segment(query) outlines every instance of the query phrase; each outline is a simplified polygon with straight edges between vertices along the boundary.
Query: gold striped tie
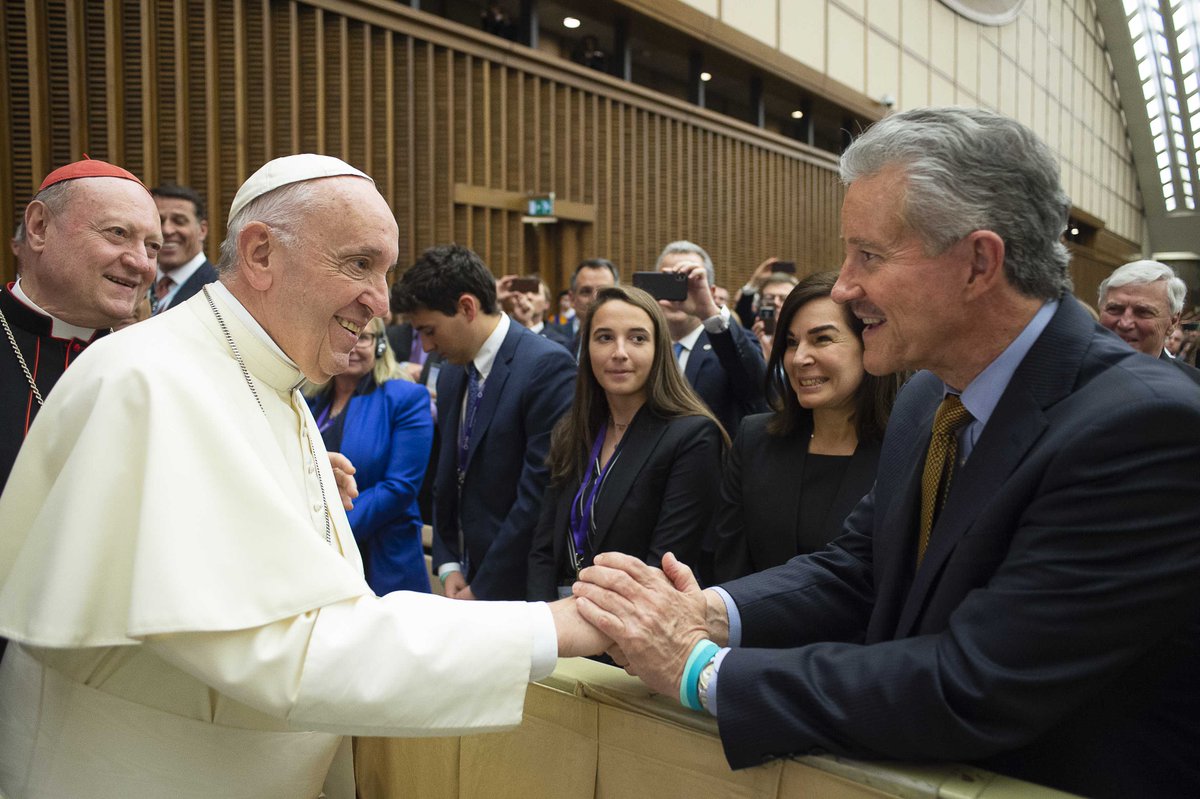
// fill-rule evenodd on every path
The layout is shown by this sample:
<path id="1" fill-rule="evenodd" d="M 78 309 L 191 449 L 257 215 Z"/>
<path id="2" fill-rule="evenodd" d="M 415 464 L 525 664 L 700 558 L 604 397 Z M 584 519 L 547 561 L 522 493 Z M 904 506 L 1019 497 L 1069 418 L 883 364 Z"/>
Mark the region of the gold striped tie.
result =
<path id="1" fill-rule="evenodd" d="M 928 545 L 933 524 L 938 512 L 948 493 L 957 454 L 957 443 L 956 432 L 973 418 L 962 404 L 959 395 L 948 394 L 936 412 L 932 428 L 932 435 L 923 471 L 920 528 L 917 557 L 917 567 L 921 563 Z"/>

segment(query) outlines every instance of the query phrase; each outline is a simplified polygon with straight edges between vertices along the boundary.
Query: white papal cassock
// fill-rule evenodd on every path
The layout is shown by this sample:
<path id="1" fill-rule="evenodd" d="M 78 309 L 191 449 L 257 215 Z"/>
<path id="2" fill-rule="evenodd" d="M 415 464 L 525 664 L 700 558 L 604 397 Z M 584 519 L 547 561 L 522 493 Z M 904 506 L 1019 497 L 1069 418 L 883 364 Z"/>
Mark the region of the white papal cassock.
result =
<path id="1" fill-rule="evenodd" d="M 12 640 L 0 672 L 0 792 L 10 797 L 317 797 L 353 797 L 352 772 L 342 735 L 430 735 L 489 730 L 519 723 L 527 682 L 554 668 L 553 624 L 545 604 L 460 602 L 404 592 L 376 598 L 364 580 L 358 550 L 338 499 L 327 456 L 307 407 L 295 389 L 303 376 L 224 287 L 214 283 L 210 294 L 246 365 L 263 407 L 256 401 L 203 292 L 176 309 L 102 340 L 77 361 L 58 384 L 29 434 L 0 503 L 0 634 Z M 332 542 L 326 542 L 322 482 L 331 502 Z"/>

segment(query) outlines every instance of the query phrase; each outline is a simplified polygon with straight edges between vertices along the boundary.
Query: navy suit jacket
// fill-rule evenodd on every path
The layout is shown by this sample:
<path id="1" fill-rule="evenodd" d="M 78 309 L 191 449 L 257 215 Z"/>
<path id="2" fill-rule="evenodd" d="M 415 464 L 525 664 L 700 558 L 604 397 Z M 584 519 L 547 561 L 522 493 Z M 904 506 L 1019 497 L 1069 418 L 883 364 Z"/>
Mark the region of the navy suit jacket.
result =
<path id="1" fill-rule="evenodd" d="M 1200 370 L 1190 365 L 1179 359 L 1168 356 L 1165 351 L 1160 355 L 1160 359 L 1169 363 L 1176 368 L 1186 377 L 1196 384 L 1200 386 Z"/>
<path id="2" fill-rule="evenodd" d="M 662 418 L 643 406 L 631 423 L 612 466 L 595 500 L 593 544 L 596 552 L 615 551 L 633 555 L 656 567 L 667 551 L 695 569 L 704 532 L 710 525 L 718 499 L 723 443 L 718 428 L 710 419 L 700 416 Z M 559 576 L 568 569 L 567 537 L 570 533 L 570 509 L 581 482 L 578 478 L 549 487 L 530 555 L 527 598 L 531 600 L 556 600 Z M 590 555 L 584 565 L 592 564 Z"/>
<path id="3" fill-rule="evenodd" d="M 468 557 L 467 581 L 477 599 L 500 600 L 525 599 L 528 556 L 548 479 L 546 460 L 551 430 L 560 416 L 571 406 L 576 366 L 566 349 L 512 321 L 485 384 L 468 451 L 467 465 L 461 488 L 457 484 L 459 426 L 467 378 L 464 367 L 444 363 L 438 379 L 440 449 L 435 491 L 433 557 L 435 565 L 462 560 L 459 541 L 460 523 Z"/>
<path id="4" fill-rule="evenodd" d="M 180 286 L 170 303 L 164 310 L 180 305 L 195 294 L 199 293 L 203 286 L 218 280 L 219 275 L 213 264 L 206 259 L 202 265 Z"/>
<path id="5" fill-rule="evenodd" d="M 703 329 L 689 356 L 683 375 L 731 436 L 738 430 L 743 415 L 768 411 L 764 393 L 765 363 L 758 341 L 732 319 L 728 331 L 718 334 L 710 334 Z"/>
<path id="6" fill-rule="evenodd" d="M 428 464 L 433 435 L 433 422 L 428 391 L 422 386 L 402 380 L 390 380 L 367 394 L 353 397 L 346 406 L 341 451 L 356 467 L 355 479 L 360 493 L 347 515 L 361 552 L 368 584 L 379 596 L 397 590 L 430 591 L 421 537 L 422 522 L 417 500 Z"/>
<path id="7" fill-rule="evenodd" d="M 720 733 L 730 765 L 743 768 L 771 757 L 819 749 L 866 757 L 970 761 L 1002 773 L 1090 796 L 1194 796 L 1200 793 L 1200 694 L 1194 683 L 1200 667 L 1200 479 L 1200 400 L 1178 371 L 1134 351 L 1092 321 L 1078 303 L 1065 296 L 1057 312 L 1017 369 L 965 465 L 957 472 L 924 559 L 914 576 L 915 534 L 923 462 L 943 384 L 930 373 L 919 373 L 901 392 L 890 419 L 873 490 L 847 519 L 844 533 L 824 551 L 725 585 L 741 614 L 743 640 L 722 662 L 717 688 Z"/>

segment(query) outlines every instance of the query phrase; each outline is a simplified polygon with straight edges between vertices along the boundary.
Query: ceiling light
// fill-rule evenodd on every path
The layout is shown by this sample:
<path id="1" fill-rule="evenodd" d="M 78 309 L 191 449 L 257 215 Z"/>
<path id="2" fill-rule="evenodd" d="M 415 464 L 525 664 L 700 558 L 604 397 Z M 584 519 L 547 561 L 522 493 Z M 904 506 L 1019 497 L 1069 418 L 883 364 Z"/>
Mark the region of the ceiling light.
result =
<path id="1" fill-rule="evenodd" d="M 803 118 L 804 114 L 803 110 L 795 110 L 791 112 L 791 118 L 798 120 Z"/>
<path id="2" fill-rule="evenodd" d="M 576 18 L 568 16 L 563 19 L 563 26 L 569 29 L 574 29 L 579 28 L 581 24 L 580 20 Z"/>
<path id="3" fill-rule="evenodd" d="M 711 81 L 712 77 L 712 74 L 706 71 L 700 73 L 700 80 L 706 82 Z"/>

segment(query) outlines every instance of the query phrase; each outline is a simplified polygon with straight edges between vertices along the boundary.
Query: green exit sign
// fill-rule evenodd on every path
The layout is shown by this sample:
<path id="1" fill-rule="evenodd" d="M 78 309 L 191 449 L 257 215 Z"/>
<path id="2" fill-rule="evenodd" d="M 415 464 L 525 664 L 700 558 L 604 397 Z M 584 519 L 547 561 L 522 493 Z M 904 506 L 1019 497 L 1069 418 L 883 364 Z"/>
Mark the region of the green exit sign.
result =
<path id="1" fill-rule="evenodd" d="M 547 195 L 532 197 L 528 200 L 527 209 L 528 216 L 539 217 L 548 217 L 554 215 L 554 202 L 555 198 L 553 193 Z"/>

